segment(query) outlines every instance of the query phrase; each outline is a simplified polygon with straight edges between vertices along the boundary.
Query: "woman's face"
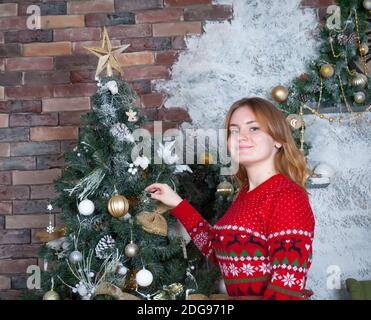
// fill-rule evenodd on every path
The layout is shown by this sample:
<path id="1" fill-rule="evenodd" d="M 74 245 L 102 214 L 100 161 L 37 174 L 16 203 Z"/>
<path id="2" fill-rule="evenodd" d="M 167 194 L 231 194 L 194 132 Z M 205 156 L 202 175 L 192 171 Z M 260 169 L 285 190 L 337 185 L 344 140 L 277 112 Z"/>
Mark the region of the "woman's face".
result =
<path id="1" fill-rule="evenodd" d="M 247 107 L 240 107 L 233 112 L 230 122 L 229 127 L 228 149 L 234 161 L 247 167 L 260 162 L 264 162 L 268 160 L 274 161 L 274 157 L 276 150 L 275 146 L 280 147 L 281 145 L 276 142 L 269 134 L 262 130 L 262 126 L 257 120 L 253 112 Z"/>

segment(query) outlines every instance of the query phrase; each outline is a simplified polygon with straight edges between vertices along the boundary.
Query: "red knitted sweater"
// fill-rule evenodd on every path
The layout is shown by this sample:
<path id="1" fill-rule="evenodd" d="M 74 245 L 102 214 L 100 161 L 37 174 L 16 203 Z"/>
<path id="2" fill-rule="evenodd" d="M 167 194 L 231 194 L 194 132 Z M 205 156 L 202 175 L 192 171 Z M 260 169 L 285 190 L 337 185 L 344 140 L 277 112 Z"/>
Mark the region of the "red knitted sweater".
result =
<path id="1" fill-rule="evenodd" d="M 312 245 L 315 223 L 308 197 L 303 189 L 282 174 L 278 173 L 265 181 L 252 190 L 242 190 L 227 211 L 215 225 L 211 226 L 187 200 L 183 199 L 171 212 L 185 227 L 198 249 L 212 262 L 219 265 L 226 287 L 229 296 L 263 296 L 263 299 L 301 299 L 301 292 L 305 288 L 307 273 L 312 261 Z"/>

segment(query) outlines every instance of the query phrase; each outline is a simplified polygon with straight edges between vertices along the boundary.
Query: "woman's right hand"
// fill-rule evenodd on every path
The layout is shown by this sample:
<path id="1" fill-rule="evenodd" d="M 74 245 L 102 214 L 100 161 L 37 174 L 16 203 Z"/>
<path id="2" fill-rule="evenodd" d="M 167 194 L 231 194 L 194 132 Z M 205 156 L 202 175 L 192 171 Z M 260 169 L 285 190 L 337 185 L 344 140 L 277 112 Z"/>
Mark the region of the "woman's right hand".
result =
<path id="1" fill-rule="evenodd" d="M 169 185 L 160 183 L 153 183 L 145 188 L 145 191 L 149 192 L 151 194 L 151 198 L 157 200 L 161 202 L 172 209 L 173 208 L 175 207 L 183 200 Z"/>

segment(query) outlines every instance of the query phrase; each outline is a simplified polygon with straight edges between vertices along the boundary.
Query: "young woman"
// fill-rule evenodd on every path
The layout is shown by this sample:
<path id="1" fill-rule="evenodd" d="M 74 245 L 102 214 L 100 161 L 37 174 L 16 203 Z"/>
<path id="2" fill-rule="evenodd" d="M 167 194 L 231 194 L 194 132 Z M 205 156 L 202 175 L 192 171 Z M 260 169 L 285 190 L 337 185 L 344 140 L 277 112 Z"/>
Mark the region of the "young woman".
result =
<path id="1" fill-rule="evenodd" d="M 155 183 L 148 186 L 145 191 L 150 192 L 152 198 L 160 201 L 171 208 L 171 213 L 180 220 L 201 252 L 211 261 L 219 265 L 225 282 L 229 299 L 305 299 L 307 273 L 312 261 L 312 245 L 315 223 L 313 214 L 304 185 L 308 175 L 304 156 L 296 146 L 290 128 L 282 114 L 273 104 L 261 98 L 254 97 L 240 100 L 233 104 L 226 116 L 225 127 L 228 131 L 227 138 L 228 151 L 239 167 L 236 177 L 240 185 L 239 192 L 227 211 L 215 225 L 211 226 L 186 200 L 181 198 L 166 184 Z"/>

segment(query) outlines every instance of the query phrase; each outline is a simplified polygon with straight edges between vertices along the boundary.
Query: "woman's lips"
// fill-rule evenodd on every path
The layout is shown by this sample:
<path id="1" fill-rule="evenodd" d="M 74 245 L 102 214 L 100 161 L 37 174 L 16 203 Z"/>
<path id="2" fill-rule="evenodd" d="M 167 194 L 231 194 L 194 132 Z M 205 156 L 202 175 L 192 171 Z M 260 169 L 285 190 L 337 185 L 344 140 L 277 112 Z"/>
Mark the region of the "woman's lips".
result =
<path id="1" fill-rule="evenodd" d="M 239 146 L 239 150 L 243 150 L 250 149 L 253 147 L 251 146 Z"/>

